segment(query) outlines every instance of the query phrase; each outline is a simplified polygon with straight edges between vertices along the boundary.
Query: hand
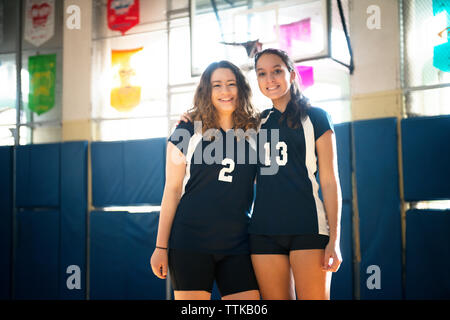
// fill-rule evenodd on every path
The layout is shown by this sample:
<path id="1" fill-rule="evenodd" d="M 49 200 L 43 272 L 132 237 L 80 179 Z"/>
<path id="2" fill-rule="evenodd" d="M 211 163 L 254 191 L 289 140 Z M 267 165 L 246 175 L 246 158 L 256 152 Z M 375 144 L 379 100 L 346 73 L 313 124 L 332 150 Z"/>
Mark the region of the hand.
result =
<path id="1" fill-rule="evenodd" d="M 153 253 L 150 262 L 153 273 L 159 278 L 162 279 L 166 279 L 167 276 L 168 256 L 167 250 L 156 248 Z"/>
<path id="2" fill-rule="evenodd" d="M 181 121 L 186 122 L 192 122 L 192 120 L 188 113 L 186 112 L 182 114 L 179 122 L 180 123 Z"/>
<path id="3" fill-rule="evenodd" d="M 334 272 L 338 271 L 339 267 L 342 262 L 342 258 L 340 250 L 339 245 L 334 242 L 330 241 L 325 248 L 323 266 L 323 270 L 328 271 Z M 330 260 L 332 261 L 330 265 Z"/>

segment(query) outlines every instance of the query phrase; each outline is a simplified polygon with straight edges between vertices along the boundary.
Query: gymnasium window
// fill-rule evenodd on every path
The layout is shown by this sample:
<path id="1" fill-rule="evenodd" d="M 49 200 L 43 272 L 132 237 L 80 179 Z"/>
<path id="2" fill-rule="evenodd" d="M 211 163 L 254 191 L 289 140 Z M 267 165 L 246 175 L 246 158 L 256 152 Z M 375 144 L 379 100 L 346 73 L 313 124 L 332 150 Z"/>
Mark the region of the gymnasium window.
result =
<path id="1" fill-rule="evenodd" d="M 107 28 L 106 0 L 93 1 L 93 30 L 92 91 L 91 99 L 92 105 L 93 140 L 105 141 L 142 139 L 166 136 L 168 131 L 168 109 L 167 105 L 168 97 L 167 93 L 168 75 L 168 55 L 167 34 L 164 10 L 166 1 L 148 2 L 141 1 L 140 14 L 140 23 L 123 35 Z M 140 100 L 137 105 L 127 110 L 111 107 L 111 92 L 118 83 L 114 83 L 114 72 L 111 59 L 113 50 L 128 50 L 143 48 L 131 56 L 130 63 L 135 72 L 135 77 L 132 78 L 132 85 L 140 88 Z M 158 5 L 165 5 L 159 9 Z M 156 4 L 153 8 L 151 4 Z"/>
<path id="2" fill-rule="evenodd" d="M 22 39 L 22 66 L 21 75 L 22 101 L 19 126 L 20 134 L 20 145 L 35 143 L 44 143 L 57 142 L 61 140 L 62 93 L 62 41 L 63 1 L 55 1 L 54 36 L 38 48 Z M 14 145 L 14 138 L 17 126 L 16 111 L 16 51 L 18 27 L 16 16 L 19 1 L 11 0 L 5 0 L 0 2 L 3 8 L 2 27 L 2 38 L 0 50 L 0 145 Z M 40 115 L 29 110 L 28 105 L 29 83 L 28 60 L 32 55 L 56 54 L 55 102 L 52 109 Z M 25 10 L 25 4 L 22 9 Z"/>
<path id="3" fill-rule="evenodd" d="M 435 49 L 447 46 L 447 62 L 449 49 L 448 32 L 444 30 L 450 25 L 450 15 L 444 10 L 439 10 L 439 1 L 423 0 L 405 1 L 401 0 L 401 14 L 403 21 L 401 34 L 402 38 L 401 48 L 402 56 L 402 85 L 405 96 L 406 116 L 429 116 L 450 114 L 450 72 L 442 70 L 435 66 L 442 66 L 441 62 L 446 52 Z"/>

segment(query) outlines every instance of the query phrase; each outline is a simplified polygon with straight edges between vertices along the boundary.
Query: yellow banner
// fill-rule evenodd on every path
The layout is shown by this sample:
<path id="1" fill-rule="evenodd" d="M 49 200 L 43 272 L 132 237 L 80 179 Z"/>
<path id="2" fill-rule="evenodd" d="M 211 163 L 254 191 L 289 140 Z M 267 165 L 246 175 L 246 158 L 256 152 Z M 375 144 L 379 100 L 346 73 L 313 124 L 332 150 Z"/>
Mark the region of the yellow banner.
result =
<path id="1" fill-rule="evenodd" d="M 140 48 L 127 50 L 112 50 L 113 87 L 111 91 L 111 106 L 117 110 L 123 112 L 130 111 L 140 103 L 141 95 L 141 87 L 137 80 L 136 74 L 137 72 L 137 65 L 134 61 L 135 54 L 143 49 L 141 46 Z"/>

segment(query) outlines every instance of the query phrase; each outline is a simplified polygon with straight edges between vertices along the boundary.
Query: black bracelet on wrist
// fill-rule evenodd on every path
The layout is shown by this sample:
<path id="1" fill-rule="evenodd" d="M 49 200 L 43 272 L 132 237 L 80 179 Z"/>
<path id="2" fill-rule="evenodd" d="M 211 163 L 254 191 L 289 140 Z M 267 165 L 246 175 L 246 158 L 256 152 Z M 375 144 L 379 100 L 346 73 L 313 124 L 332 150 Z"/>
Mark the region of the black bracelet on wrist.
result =
<path id="1" fill-rule="evenodd" d="M 156 248 L 164 250 L 167 250 L 168 248 L 157 246 L 156 247 Z"/>

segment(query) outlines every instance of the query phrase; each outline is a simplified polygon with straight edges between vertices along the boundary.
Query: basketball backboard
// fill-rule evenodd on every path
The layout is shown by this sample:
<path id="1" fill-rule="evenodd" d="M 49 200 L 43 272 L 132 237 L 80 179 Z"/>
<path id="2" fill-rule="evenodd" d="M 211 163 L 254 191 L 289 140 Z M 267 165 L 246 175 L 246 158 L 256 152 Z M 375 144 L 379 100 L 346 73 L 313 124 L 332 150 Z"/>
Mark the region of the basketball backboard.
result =
<path id="1" fill-rule="evenodd" d="M 191 70 L 192 76 L 197 76 L 212 62 L 225 59 L 231 61 L 245 70 L 252 68 L 253 58 L 252 46 L 258 40 L 262 49 L 271 47 L 283 49 L 297 62 L 330 57 L 330 47 L 331 22 L 330 16 L 331 0 L 288 0 L 284 1 L 264 0 L 241 1 L 237 0 L 190 0 L 191 48 Z"/>

